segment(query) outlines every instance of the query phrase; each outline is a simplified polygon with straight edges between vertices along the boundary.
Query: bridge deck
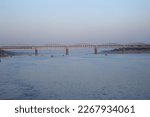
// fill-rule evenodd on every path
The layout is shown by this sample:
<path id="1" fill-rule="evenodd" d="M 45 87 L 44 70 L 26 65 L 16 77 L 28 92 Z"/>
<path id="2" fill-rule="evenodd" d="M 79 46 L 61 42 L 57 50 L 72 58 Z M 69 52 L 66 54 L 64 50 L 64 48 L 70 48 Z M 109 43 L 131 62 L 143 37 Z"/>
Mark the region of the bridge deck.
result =
<path id="1" fill-rule="evenodd" d="M 111 44 L 107 45 L 88 45 L 84 44 L 86 45 L 49 45 L 35 46 L 0 46 L 0 49 L 6 50 L 7 49 L 11 50 L 16 49 L 41 49 L 56 48 L 150 48 L 150 45 L 124 45 L 118 44 L 114 45 L 116 44 L 112 45 Z"/>

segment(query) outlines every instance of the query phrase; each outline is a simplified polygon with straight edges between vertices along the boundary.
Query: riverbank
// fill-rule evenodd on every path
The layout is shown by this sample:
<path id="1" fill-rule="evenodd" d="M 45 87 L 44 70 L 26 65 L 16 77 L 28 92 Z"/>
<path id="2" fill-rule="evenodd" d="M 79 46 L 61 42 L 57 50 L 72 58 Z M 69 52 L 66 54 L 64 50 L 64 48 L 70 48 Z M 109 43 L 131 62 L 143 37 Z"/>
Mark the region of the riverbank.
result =
<path id="1" fill-rule="evenodd" d="M 122 54 L 122 53 L 126 54 L 130 54 L 131 52 L 131 54 L 144 53 L 150 53 L 150 48 L 117 48 L 119 49 L 105 50 L 99 53 L 108 54 Z"/>
<path id="2" fill-rule="evenodd" d="M 26 55 L 30 55 L 30 53 L 24 52 L 14 52 L 10 51 L 0 50 L 0 57 L 8 57 L 17 56 Z"/>
<path id="3" fill-rule="evenodd" d="M 2 57 L 15 56 L 16 54 L 14 52 L 8 51 L 0 50 L 0 56 Z"/>

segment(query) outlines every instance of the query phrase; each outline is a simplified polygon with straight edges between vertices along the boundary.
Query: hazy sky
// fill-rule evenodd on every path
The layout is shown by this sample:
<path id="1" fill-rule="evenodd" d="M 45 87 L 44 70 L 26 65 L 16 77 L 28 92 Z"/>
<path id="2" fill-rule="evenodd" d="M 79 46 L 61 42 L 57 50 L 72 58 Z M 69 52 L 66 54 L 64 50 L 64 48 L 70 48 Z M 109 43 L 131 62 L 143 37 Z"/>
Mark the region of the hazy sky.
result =
<path id="1" fill-rule="evenodd" d="M 0 44 L 37 44 L 60 43 L 111 43 L 109 42 L 116 43 L 144 42 L 150 43 L 150 0 L 0 0 Z"/>

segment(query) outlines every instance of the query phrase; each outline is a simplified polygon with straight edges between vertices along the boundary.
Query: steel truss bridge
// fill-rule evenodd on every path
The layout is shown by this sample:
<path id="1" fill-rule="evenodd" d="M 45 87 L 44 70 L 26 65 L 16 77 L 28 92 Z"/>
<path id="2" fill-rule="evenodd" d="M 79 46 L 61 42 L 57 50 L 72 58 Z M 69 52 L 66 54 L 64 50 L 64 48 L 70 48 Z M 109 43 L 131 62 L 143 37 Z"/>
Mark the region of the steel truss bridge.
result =
<path id="1" fill-rule="evenodd" d="M 31 45 L 22 45 L 6 46 L 0 46 L 0 50 L 35 50 L 35 55 L 38 55 L 38 50 L 44 49 L 47 50 L 45 49 L 56 48 L 61 48 L 65 49 L 65 54 L 68 55 L 69 53 L 69 49 L 72 48 L 92 48 L 94 49 L 94 53 L 97 54 L 98 54 L 98 48 L 150 48 L 150 44 L 116 44 L 110 43 L 112 44 L 73 44 L 75 45 L 71 44 L 73 45 L 69 44 L 71 45 L 60 44 L 56 44 L 40 45 L 35 45 L 37 46 Z"/>

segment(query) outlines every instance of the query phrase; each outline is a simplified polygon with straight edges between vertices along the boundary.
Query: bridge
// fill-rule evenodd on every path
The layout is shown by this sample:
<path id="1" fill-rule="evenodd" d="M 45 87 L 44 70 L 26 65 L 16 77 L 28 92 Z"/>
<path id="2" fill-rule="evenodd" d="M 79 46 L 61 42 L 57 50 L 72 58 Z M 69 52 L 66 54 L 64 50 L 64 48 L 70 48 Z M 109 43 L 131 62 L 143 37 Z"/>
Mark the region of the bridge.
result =
<path id="1" fill-rule="evenodd" d="M 0 46 L 0 50 L 33 50 L 35 51 L 35 55 L 38 55 L 38 50 L 44 49 L 42 50 L 44 50 L 52 48 L 61 48 L 65 49 L 65 54 L 68 55 L 69 55 L 69 49 L 72 48 L 93 48 L 94 50 L 94 54 L 98 54 L 98 48 L 150 48 L 150 44 L 137 43 L 133 44 L 121 44 L 109 43 L 107 44 L 76 44 L 72 45 L 58 44 L 41 45 L 32 46 L 30 45 L 23 45 L 7 46 Z"/>

